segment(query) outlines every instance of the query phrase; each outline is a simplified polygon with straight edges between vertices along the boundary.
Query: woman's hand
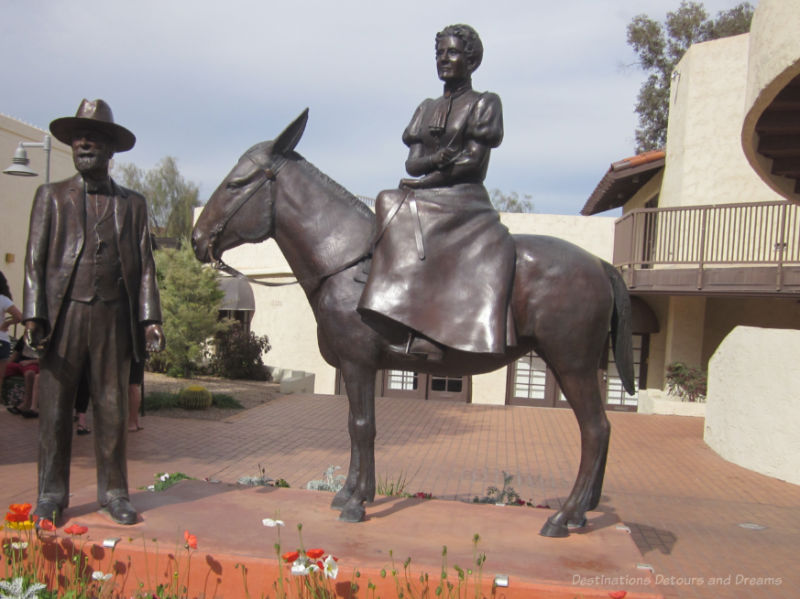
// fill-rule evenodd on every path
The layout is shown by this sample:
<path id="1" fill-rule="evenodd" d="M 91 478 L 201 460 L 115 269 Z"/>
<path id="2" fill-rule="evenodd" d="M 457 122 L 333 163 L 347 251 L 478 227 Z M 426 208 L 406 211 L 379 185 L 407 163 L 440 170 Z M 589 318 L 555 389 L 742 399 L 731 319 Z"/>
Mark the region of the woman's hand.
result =
<path id="1" fill-rule="evenodd" d="M 440 149 L 431 156 L 431 160 L 434 166 L 437 170 L 441 170 L 450 165 L 455 161 L 460 152 L 459 150 L 450 146 Z"/>

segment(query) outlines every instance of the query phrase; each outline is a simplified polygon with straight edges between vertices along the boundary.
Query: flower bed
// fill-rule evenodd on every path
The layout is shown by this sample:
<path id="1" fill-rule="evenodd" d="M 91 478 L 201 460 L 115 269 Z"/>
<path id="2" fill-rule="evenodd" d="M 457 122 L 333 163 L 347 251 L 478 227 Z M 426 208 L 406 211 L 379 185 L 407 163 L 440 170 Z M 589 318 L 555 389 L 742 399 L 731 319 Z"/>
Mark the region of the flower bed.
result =
<path id="1" fill-rule="evenodd" d="M 83 522 L 72 522 L 64 528 L 57 528 L 48 520 L 32 521 L 29 504 L 13 504 L 7 513 L 2 549 L 6 558 L 0 581 L 9 588 L 2 591 L 11 597 L 66 597 L 73 599 L 121 597 L 139 599 L 208 598 L 212 597 L 327 598 L 464 597 L 485 598 L 496 597 L 591 598 L 621 597 L 619 589 L 574 588 L 525 581 L 516 576 L 509 588 L 495 588 L 483 575 L 484 554 L 479 550 L 477 534 L 473 539 L 471 559 L 462 553 L 461 566 L 449 563 L 446 547 L 442 552 L 440 569 L 428 561 L 423 569 L 413 565 L 410 558 L 398 563 L 390 551 L 383 567 L 361 567 L 354 558 L 339 560 L 320 547 L 305 549 L 302 525 L 297 525 L 297 548 L 281 540 L 283 522 L 276 517 L 253 522 L 250 531 L 263 540 L 264 553 L 242 552 L 230 546 L 224 552 L 207 550 L 205 536 L 214 537 L 216 529 L 230 525 L 229 518 L 215 521 L 205 528 L 196 523 L 198 531 L 180 530 L 176 522 L 177 541 L 164 544 L 140 529 L 105 525 L 101 515 L 88 514 Z M 129 529 L 135 536 L 121 539 L 113 536 Z M 184 519 L 187 507 L 185 503 L 177 513 Z M 627 593 L 629 599 L 651 595 Z M 292 492 L 290 496 L 300 496 L 305 492 Z M 258 491 L 247 491 L 246 495 L 257 495 Z M 331 542 L 342 548 L 347 544 Z"/>

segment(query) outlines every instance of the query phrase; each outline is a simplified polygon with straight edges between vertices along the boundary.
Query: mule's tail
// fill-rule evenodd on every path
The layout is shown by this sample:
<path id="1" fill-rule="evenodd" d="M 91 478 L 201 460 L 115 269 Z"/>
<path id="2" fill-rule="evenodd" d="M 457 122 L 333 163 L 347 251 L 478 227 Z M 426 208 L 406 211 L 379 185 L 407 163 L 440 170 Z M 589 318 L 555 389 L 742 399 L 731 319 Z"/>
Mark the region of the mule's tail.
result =
<path id="1" fill-rule="evenodd" d="M 625 389 L 629 395 L 633 395 L 635 391 L 632 334 L 632 311 L 630 299 L 626 285 L 617 269 L 603 260 L 603 266 L 610 280 L 614 301 L 614 308 L 611 321 L 611 335 L 613 351 L 619 375 Z"/>

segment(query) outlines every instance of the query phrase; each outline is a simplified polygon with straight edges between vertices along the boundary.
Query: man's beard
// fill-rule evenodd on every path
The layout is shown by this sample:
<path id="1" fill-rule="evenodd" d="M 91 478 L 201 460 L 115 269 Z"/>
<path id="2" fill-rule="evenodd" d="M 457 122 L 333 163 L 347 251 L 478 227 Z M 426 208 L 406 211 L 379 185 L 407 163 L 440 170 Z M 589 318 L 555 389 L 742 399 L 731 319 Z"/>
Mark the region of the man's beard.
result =
<path id="1" fill-rule="evenodd" d="M 74 164 L 77 170 L 81 173 L 85 173 L 103 171 L 107 171 L 108 169 L 109 160 L 100 154 L 92 156 L 76 156 L 74 159 Z"/>

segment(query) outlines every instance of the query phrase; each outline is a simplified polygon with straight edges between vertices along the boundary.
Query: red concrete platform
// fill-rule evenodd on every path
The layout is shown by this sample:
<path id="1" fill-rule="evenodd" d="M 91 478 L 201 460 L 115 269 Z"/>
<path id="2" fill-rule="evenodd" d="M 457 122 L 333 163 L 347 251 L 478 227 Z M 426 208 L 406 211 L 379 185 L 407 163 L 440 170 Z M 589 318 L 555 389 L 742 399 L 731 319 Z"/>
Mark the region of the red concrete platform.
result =
<path id="1" fill-rule="evenodd" d="M 486 555 L 482 576 L 483 595 L 510 598 L 609 597 L 609 592 L 625 590 L 629 598 L 659 597 L 650 571 L 636 568 L 641 558 L 634 541 L 612 514 L 590 513 L 587 527 L 562 540 L 540 537 L 538 531 L 552 510 L 382 496 L 368 508 L 368 520 L 357 524 L 340 522 L 330 506 L 331 493 L 191 481 L 181 481 L 164 492 L 137 491 L 131 499 L 142 515 L 138 525 L 118 526 L 105 514 L 97 511 L 93 486 L 76 490 L 65 516 L 70 520 L 90 527 L 85 539 L 88 545 L 102 545 L 103 539 L 121 538 L 114 552 L 114 561 L 132 556 L 127 585 L 170 574 L 168 554 L 175 554 L 186 566 L 187 554 L 183 546 L 184 529 L 197 536 L 198 548 L 192 557 L 189 596 L 245 597 L 239 564 L 247 565 L 249 593 L 255 597 L 270 591 L 279 566 L 274 546 L 279 539 L 278 529 L 262 526 L 263 518 L 281 518 L 287 525 L 280 529 L 281 552 L 296 549 L 299 544 L 297 524 L 302 523 L 302 541 L 306 548 L 319 547 L 339 558 L 339 574 L 335 587 L 337 596 L 348 597 L 356 569 L 360 572 L 358 597 L 365 597 L 368 580 L 377 586 L 375 597 L 396 597 L 395 584 L 390 575 L 381 579 L 381 568 L 391 572 L 393 565 L 402 573 L 404 561 L 410 556 L 412 580 L 418 582 L 420 573 L 430 574 L 432 593 L 442 570 L 442 546 L 446 546 L 450 581 L 458 577 L 452 566 L 474 567 L 473 535 L 480 535 L 477 551 Z M 96 549 L 90 554 L 97 559 L 93 567 L 108 572 L 111 553 Z M 492 591 L 492 581 L 497 574 L 508 576 L 509 586 Z"/>

